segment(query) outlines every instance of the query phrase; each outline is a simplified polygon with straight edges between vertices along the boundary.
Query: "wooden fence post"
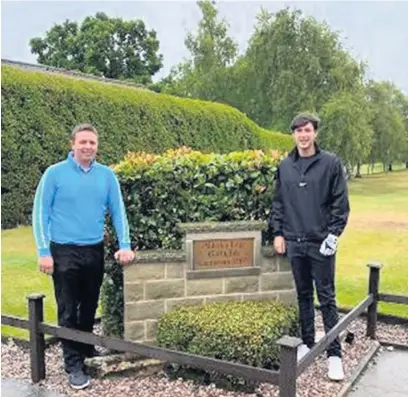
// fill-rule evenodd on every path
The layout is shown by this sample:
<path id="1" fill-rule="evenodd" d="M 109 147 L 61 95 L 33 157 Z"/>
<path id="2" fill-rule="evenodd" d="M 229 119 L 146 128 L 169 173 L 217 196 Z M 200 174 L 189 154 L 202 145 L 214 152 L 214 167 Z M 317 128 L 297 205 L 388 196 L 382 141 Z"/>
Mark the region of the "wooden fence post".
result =
<path id="1" fill-rule="evenodd" d="M 279 397 L 296 397 L 297 364 L 297 349 L 303 342 L 298 338 L 284 336 L 277 341 L 277 344 L 280 345 L 280 359 L 279 382 Z"/>
<path id="2" fill-rule="evenodd" d="M 46 297 L 42 294 L 32 294 L 27 297 L 29 304 L 29 322 L 30 344 L 31 380 L 32 378 L 33 383 L 38 383 L 40 380 L 45 379 L 45 341 L 44 334 L 39 331 L 39 325 L 43 320 L 43 298 Z"/>
<path id="3" fill-rule="evenodd" d="M 382 264 L 376 263 L 371 263 L 367 265 L 370 268 L 369 279 L 368 293 L 373 295 L 374 300 L 373 301 L 368 308 L 367 315 L 367 327 L 366 336 L 372 339 L 376 338 L 377 317 L 378 301 L 379 288 L 380 272 L 381 267 L 382 269 Z"/>

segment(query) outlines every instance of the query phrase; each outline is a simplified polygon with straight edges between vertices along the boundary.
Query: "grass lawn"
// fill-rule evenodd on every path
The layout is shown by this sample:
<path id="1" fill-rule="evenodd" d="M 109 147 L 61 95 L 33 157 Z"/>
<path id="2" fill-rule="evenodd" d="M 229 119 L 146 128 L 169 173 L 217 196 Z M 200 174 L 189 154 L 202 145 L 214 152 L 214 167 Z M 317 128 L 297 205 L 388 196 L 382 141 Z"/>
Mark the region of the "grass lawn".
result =
<path id="1" fill-rule="evenodd" d="M 9 230 L 2 230 L 1 234 L 2 240 L 2 259 L 1 274 L 2 278 L 1 291 L 1 296 L 2 314 L 14 315 L 19 317 L 28 318 L 27 302 L 26 296 L 32 293 L 42 293 L 46 295 L 44 302 L 44 317 L 46 322 L 56 323 L 56 307 L 53 292 L 52 278 L 38 271 L 35 245 L 31 227 L 23 227 Z M 2 326 L 2 336 L 11 335 L 17 337 L 28 339 L 28 331 L 21 329 L 6 326 Z"/>
<path id="2" fill-rule="evenodd" d="M 367 263 L 371 261 L 379 262 L 383 264 L 380 277 L 380 291 L 385 293 L 404 294 L 408 293 L 408 170 L 384 174 L 376 174 L 353 180 L 350 184 L 351 213 L 349 223 L 341 239 L 337 262 L 337 291 L 338 301 L 341 306 L 354 306 L 366 296 L 368 288 L 368 272 Z M 380 303 L 379 310 L 384 313 L 408 317 L 408 306 L 402 305 Z"/>
<path id="3" fill-rule="evenodd" d="M 365 265 L 371 261 L 384 263 L 380 278 L 380 290 L 385 293 L 408 294 L 408 171 L 399 171 L 386 174 L 382 173 L 366 176 L 361 179 L 353 180 L 350 185 L 351 214 L 349 224 L 341 239 L 337 263 L 337 295 L 340 306 L 354 306 L 366 297 L 368 286 L 368 269 Z M 25 297 L 31 293 L 40 292 L 45 294 L 45 321 L 56 324 L 56 311 L 51 278 L 41 273 L 37 269 L 34 241 L 30 227 L 1 231 L 2 241 L 2 314 L 9 314 L 27 318 L 27 303 Z M 380 304 L 380 312 L 408 317 L 408 307 L 403 305 L 387 304 Z M 27 332 L 23 330 L 2 326 L 2 334 L 27 338 Z"/>

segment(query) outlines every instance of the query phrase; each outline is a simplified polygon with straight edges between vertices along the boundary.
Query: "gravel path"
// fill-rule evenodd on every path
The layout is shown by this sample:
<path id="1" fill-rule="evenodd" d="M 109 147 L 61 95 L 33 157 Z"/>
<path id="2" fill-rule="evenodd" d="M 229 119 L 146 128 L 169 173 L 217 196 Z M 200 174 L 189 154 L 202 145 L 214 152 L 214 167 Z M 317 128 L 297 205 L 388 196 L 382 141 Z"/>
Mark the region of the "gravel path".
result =
<path id="1" fill-rule="evenodd" d="M 188 381 L 178 380 L 172 381 L 160 374 L 143 377 L 121 377 L 106 379 L 93 379 L 90 387 L 82 391 L 74 391 L 68 385 L 63 371 L 61 350 L 58 344 L 46 350 L 46 361 L 47 379 L 40 383 L 47 389 L 70 396 L 83 397 L 114 397 L 122 395 L 129 397 L 165 397 L 173 395 L 179 397 L 278 397 L 278 390 L 277 386 L 266 384 L 261 384 L 257 393 L 233 392 L 217 388 L 213 385 L 205 386 Z M 344 383 L 334 383 L 327 380 L 326 373 L 326 359 L 324 355 L 316 360 L 298 379 L 298 397 L 335 397 L 342 387 Z M 366 321 L 358 319 L 351 324 L 348 330 L 355 334 L 355 342 L 351 344 L 343 343 L 343 360 L 346 377 L 350 376 L 353 371 L 359 364 L 365 355 L 376 342 L 365 338 Z M 1 361 L 2 377 L 30 381 L 29 353 L 13 343 L 2 344 Z M 377 332 L 378 338 L 390 341 L 408 344 L 408 328 L 379 323 Z M 317 315 L 317 330 L 321 329 L 321 319 Z"/>

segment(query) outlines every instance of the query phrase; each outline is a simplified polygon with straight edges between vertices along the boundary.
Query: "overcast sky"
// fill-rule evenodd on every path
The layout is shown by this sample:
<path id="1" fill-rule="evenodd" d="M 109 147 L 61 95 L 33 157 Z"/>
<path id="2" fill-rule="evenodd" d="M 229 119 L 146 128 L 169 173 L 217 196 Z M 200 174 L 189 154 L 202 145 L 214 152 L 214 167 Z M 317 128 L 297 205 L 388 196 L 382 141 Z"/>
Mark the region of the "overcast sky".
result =
<path id="1" fill-rule="evenodd" d="M 368 61 L 370 68 L 370 75 L 376 79 L 391 80 L 408 95 L 408 1 L 387 2 L 369 1 L 352 2 L 348 1 L 308 2 L 247 1 L 217 1 L 221 16 L 229 22 L 231 35 L 237 40 L 241 51 L 246 48 L 248 40 L 252 33 L 256 17 L 262 7 L 274 12 L 286 6 L 300 8 L 306 15 L 313 15 L 318 21 L 326 21 L 333 30 L 340 31 L 343 42 L 355 58 Z M 164 66 L 155 79 L 167 74 L 171 67 L 188 55 L 184 43 L 185 32 L 195 29 L 200 18 L 200 13 L 195 1 L 117 1 L 6 1 L 2 0 L 1 5 L 2 31 L 1 58 L 36 63 L 35 57 L 30 53 L 29 42 L 30 38 L 43 35 L 55 23 L 59 24 L 68 19 L 78 21 L 101 10 L 113 17 L 121 17 L 126 19 L 137 18 L 143 19 L 149 28 L 157 31 L 160 42 L 160 51 L 164 56 Z"/>

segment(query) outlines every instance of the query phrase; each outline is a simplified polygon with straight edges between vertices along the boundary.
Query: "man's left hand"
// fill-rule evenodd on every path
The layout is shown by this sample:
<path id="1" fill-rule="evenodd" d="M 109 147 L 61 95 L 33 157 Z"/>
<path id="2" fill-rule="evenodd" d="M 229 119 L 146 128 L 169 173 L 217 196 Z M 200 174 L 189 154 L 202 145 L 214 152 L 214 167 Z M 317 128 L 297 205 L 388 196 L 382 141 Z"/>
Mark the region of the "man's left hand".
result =
<path id="1" fill-rule="evenodd" d="M 331 256 L 335 254 L 337 250 L 338 242 L 338 237 L 330 233 L 322 243 L 320 249 L 320 253 L 325 256 Z"/>
<path id="2" fill-rule="evenodd" d="M 135 256 L 134 252 L 132 250 L 128 249 L 119 249 L 114 255 L 115 259 L 121 264 L 123 265 L 127 265 L 133 261 Z"/>

